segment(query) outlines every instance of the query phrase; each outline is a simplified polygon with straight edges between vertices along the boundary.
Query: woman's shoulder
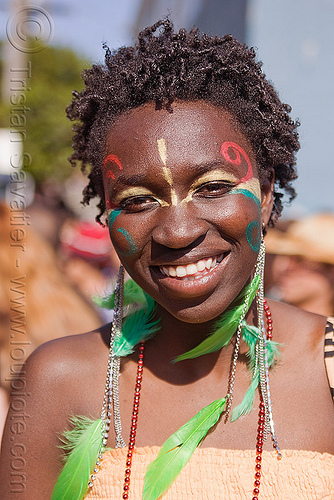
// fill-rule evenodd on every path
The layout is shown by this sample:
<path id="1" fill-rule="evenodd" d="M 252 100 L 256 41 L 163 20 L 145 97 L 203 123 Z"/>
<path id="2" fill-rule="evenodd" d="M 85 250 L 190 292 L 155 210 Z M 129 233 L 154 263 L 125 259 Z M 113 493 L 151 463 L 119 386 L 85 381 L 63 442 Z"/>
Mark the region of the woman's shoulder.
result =
<path id="1" fill-rule="evenodd" d="M 41 345 L 27 359 L 24 369 L 24 375 L 32 393 L 37 396 L 46 391 L 58 401 L 63 401 L 68 411 L 78 414 L 86 408 L 80 408 L 87 399 L 82 397 L 85 388 L 90 390 L 93 380 L 96 387 L 100 387 L 103 392 L 108 353 L 108 346 L 106 342 L 108 326 L 87 333 L 64 337 L 52 340 Z"/>
<path id="2" fill-rule="evenodd" d="M 106 325 L 98 329 L 85 333 L 72 335 L 51 340 L 40 345 L 29 357 L 26 362 L 29 369 L 42 369 L 46 366 L 50 369 L 58 370 L 66 375 L 66 369 L 68 365 L 73 368 L 76 364 L 80 364 L 84 361 L 87 363 L 93 362 L 94 358 L 98 358 L 109 349 L 106 343 L 106 331 L 110 328 Z"/>
<path id="3" fill-rule="evenodd" d="M 274 325 L 274 336 L 276 329 L 278 337 L 277 340 L 283 342 L 289 341 L 290 344 L 292 340 L 307 342 L 306 343 L 305 347 L 310 344 L 310 348 L 314 348 L 315 344 L 321 344 L 323 347 L 327 322 L 328 318 L 319 314 L 312 313 L 287 304 L 269 299 L 268 302 L 273 315 Z"/>

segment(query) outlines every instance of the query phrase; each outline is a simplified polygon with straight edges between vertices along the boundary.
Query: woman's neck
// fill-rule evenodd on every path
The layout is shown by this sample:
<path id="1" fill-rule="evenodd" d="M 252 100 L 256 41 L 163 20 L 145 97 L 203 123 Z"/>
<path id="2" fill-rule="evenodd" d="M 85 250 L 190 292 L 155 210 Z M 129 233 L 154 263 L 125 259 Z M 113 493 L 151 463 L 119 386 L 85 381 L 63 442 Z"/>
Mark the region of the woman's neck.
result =
<path id="1" fill-rule="evenodd" d="M 158 307 L 157 317 L 160 317 L 161 324 L 161 328 L 155 337 L 147 342 L 146 349 L 147 368 L 155 372 L 157 376 L 169 380 L 170 383 L 179 384 L 187 383 L 203 377 L 207 375 L 213 370 L 220 379 L 225 376 L 228 377 L 230 366 L 232 353 L 234 348 L 234 338 L 230 341 L 229 345 L 217 351 L 196 358 L 184 360 L 173 364 L 173 361 L 176 357 L 187 352 L 196 347 L 213 332 L 218 318 L 216 318 L 208 322 L 192 324 L 181 321 L 176 318 L 167 311 Z M 254 315 L 251 309 L 246 317 L 249 324 L 254 324 L 253 319 Z M 241 357 L 247 350 L 247 346 L 242 342 L 240 351 Z"/>

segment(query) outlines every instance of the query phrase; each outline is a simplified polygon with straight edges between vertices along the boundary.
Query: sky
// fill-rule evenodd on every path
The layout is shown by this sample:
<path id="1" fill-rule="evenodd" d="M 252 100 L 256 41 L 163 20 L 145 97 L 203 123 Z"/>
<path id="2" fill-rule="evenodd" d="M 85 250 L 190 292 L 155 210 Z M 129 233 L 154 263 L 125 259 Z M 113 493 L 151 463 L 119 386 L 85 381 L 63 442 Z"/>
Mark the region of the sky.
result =
<path id="1" fill-rule="evenodd" d="M 69 46 L 94 62 L 101 62 L 105 56 L 101 44 L 106 41 L 112 49 L 132 42 L 131 31 L 139 6 L 138 0 L 111 0 L 107 1 L 99 0 L 44 0 L 31 0 L 30 4 L 40 6 L 48 12 L 53 25 L 53 33 L 51 43 L 54 45 Z M 6 35 L 6 24 L 15 0 L 0 0 L 0 38 L 4 39 Z M 39 16 L 41 23 L 43 23 L 43 17 Z"/>
<path id="2" fill-rule="evenodd" d="M 334 78 L 334 0 L 249 0 L 247 43 L 257 48 L 258 58 L 263 61 L 263 68 L 269 79 L 273 81 L 282 100 L 292 105 L 292 117 L 299 119 L 302 125 L 299 130 L 302 148 L 298 154 L 298 168 L 300 179 L 296 182 L 299 196 L 288 213 L 297 214 L 325 210 L 334 210 L 333 181 L 333 161 L 330 154 L 333 135 L 334 100 L 331 96 Z M 104 57 L 102 43 L 106 42 L 113 49 L 133 42 L 132 32 L 139 5 L 138 0 L 67 0 L 51 0 L 47 1 L 33 0 L 33 4 L 42 6 L 47 12 L 52 24 L 52 44 L 56 45 L 69 46 L 93 62 L 102 62 Z M 2 0 L 0 4 L 0 39 L 6 38 L 6 23 L 10 14 L 9 7 L 15 2 Z M 44 28 L 46 32 L 51 27 L 45 24 Z"/>

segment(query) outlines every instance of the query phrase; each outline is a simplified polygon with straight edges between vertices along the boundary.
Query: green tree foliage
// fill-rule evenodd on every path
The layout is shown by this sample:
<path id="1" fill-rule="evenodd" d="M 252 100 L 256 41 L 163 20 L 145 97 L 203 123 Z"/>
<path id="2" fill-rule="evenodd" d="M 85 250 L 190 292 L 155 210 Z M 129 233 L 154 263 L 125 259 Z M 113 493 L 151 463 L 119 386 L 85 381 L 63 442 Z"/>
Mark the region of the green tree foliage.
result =
<path id="1" fill-rule="evenodd" d="M 88 62 L 78 56 L 71 49 L 52 47 L 46 47 L 42 51 L 27 55 L 27 59 L 31 64 L 31 77 L 28 82 L 30 90 L 26 92 L 26 106 L 30 109 L 26 114 L 26 139 L 23 144 L 24 150 L 32 156 L 32 165 L 27 169 L 32 173 L 38 185 L 47 179 L 63 180 L 74 172 L 67 159 L 71 152 L 71 144 L 73 133 L 71 129 L 72 123 L 66 118 L 65 109 L 71 100 L 71 94 L 73 90 L 81 90 L 83 86 L 81 75 L 83 68 L 88 67 Z M 5 122 L 6 115 L 9 111 L 7 103 L 2 103 L 0 107 L 1 126 L 8 126 Z"/>

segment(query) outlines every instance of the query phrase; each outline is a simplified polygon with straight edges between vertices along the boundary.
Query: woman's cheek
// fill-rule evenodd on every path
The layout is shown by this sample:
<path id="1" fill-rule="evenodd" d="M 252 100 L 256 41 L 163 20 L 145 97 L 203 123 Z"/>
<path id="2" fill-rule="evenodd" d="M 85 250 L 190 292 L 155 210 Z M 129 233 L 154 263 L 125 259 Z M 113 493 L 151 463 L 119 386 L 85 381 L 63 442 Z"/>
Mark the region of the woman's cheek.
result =
<path id="1" fill-rule="evenodd" d="M 253 193 L 243 189 L 237 189 L 231 191 L 228 196 L 224 199 L 224 205 L 216 208 L 216 213 L 220 215 L 216 220 L 216 224 L 221 226 L 222 233 L 230 236 L 237 241 L 244 241 L 248 247 L 253 252 L 258 253 L 261 241 L 261 206 L 257 198 L 253 196 Z"/>
<path id="2" fill-rule="evenodd" d="M 118 254 L 122 257 L 130 257 L 135 255 L 138 251 L 138 247 L 136 243 L 134 235 L 132 235 L 130 231 L 121 225 L 121 219 L 119 217 L 122 212 L 121 210 L 113 210 L 110 214 L 108 220 L 108 224 L 110 237 L 113 244 Z"/>
<path id="3" fill-rule="evenodd" d="M 253 177 L 248 182 L 242 183 L 235 189 L 230 192 L 230 195 L 238 195 L 244 198 L 244 200 L 247 205 L 247 211 L 250 215 L 251 219 L 248 223 L 246 229 L 246 240 L 253 251 L 257 253 L 259 252 L 262 237 L 261 224 L 261 200 L 260 198 L 261 194 L 259 181 Z"/>

